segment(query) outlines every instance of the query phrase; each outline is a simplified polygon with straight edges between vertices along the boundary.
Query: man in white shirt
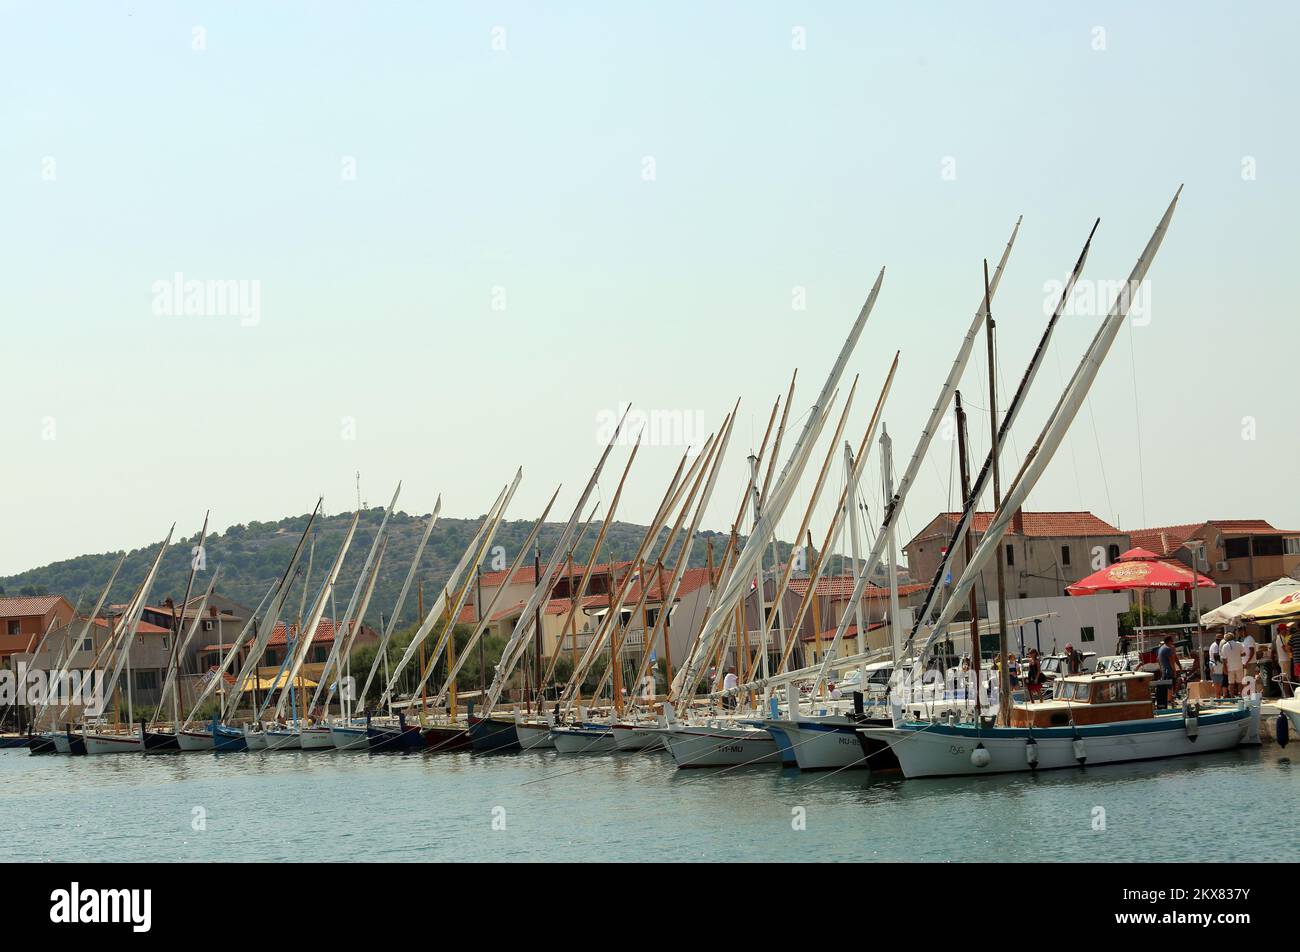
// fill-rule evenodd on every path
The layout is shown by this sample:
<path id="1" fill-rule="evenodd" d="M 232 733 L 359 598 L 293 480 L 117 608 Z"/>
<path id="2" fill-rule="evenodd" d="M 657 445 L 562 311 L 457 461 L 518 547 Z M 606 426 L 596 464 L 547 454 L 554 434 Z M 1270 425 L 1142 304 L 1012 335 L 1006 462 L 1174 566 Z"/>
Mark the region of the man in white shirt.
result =
<path id="1" fill-rule="evenodd" d="M 738 686 L 738 679 L 734 669 L 729 669 L 724 678 L 722 687 L 724 691 L 734 691 Z M 725 705 L 729 708 L 735 708 L 738 700 L 735 696 L 730 696 L 725 699 Z"/>
<path id="2" fill-rule="evenodd" d="M 1257 677 L 1259 672 L 1257 643 L 1251 634 L 1245 633 L 1241 640 L 1243 648 L 1243 666 L 1247 677 Z"/>
<path id="3" fill-rule="evenodd" d="M 1243 643 L 1238 641 L 1233 633 L 1226 633 L 1220 648 L 1220 656 L 1224 663 L 1228 696 L 1236 696 L 1240 693 L 1244 672 L 1244 661 L 1245 653 Z"/>

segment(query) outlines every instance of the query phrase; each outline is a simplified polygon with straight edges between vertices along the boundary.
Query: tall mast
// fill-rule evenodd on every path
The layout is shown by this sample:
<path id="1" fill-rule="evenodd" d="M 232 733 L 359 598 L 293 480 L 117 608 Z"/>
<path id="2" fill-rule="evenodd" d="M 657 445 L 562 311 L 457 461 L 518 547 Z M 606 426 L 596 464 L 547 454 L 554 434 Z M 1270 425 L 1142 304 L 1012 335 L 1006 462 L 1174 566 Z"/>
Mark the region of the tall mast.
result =
<path id="1" fill-rule="evenodd" d="M 989 378 L 989 400 L 993 494 L 993 502 L 995 511 L 1001 504 L 1000 455 L 997 408 L 996 361 L 994 338 L 996 324 L 991 312 L 989 297 L 988 263 L 986 258 L 984 266 L 985 306 L 987 317 L 986 329 L 988 374 Z M 1007 641 L 1004 552 L 1000 544 L 996 550 L 996 569 L 998 612 L 999 675 L 999 723 L 1004 726 L 1009 725 L 1009 685 L 1007 667 Z"/>
<path id="2" fill-rule="evenodd" d="M 888 561 L 887 574 L 889 589 L 889 612 L 891 645 L 893 650 L 893 660 L 897 665 L 901 652 L 902 638 L 898 584 L 896 541 L 896 523 L 891 522 L 888 531 L 886 553 Z M 892 441 L 887 432 L 887 428 L 882 423 L 881 448 L 882 486 L 886 507 L 894 497 Z M 865 646 L 858 649 L 862 652 L 866 651 Z M 873 570 L 875 566 L 869 566 L 867 570 Z M 855 604 L 861 604 L 859 599 Z"/>
<path id="3" fill-rule="evenodd" d="M 1055 328 L 1071 295 L 1089 254 L 1091 241 L 1099 224 L 1097 219 L 1063 288 L 1053 313 L 1046 326 L 1027 367 L 1008 405 L 998 433 L 999 440 L 1005 439 L 1024 403 L 1024 399 L 1040 368 Z M 973 484 L 971 496 L 967 499 L 957 525 L 953 529 L 943 555 L 938 564 L 925 597 L 915 617 L 910 638 L 914 638 L 920 626 L 929 618 L 943 580 L 949 573 L 958 543 L 968 531 L 979 501 L 988 485 L 992 467 L 991 453 L 985 460 Z"/>
<path id="4" fill-rule="evenodd" d="M 963 506 L 967 505 L 971 493 L 967 444 L 967 419 L 962 403 L 960 390 L 955 394 L 955 408 L 957 424 L 958 456 Z M 979 715 L 981 702 L 979 690 L 982 683 L 980 676 L 980 627 L 976 591 L 972 588 L 969 598 L 970 632 L 972 659 L 972 668 L 976 684 L 975 708 L 977 720 Z M 969 563 L 973 553 L 973 541 L 969 532 L 963 535 L 964 563 Z"/>
<path id="5" fill-rule="evenodd" d="M 966 567 L 935 621 L 931 625 L 922 651 L 931 643 L 955 613 L 955 607 L 975 583 L 976 577 L 999 544 L 1016 509 L 1022 506 L 1061 443 L 1090 388 L 1133 303 L 1133 297 L 1143 281 L 1160 247 L 1181 193 L 1180 185 L 1125 283 L 1035 443 L 1028 453 L 1007 494 L 995 511 L 970 563 Z"/>

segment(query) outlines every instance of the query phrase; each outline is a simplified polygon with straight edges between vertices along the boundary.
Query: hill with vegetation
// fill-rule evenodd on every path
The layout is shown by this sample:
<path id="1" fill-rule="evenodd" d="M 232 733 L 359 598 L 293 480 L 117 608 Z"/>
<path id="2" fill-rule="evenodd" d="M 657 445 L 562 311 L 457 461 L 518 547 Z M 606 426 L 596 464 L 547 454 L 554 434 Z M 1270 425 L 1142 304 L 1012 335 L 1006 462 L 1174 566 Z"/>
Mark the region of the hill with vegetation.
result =
<path id="1" fill-rule="evenodd" d="M 214 569 L 221 569 L 217 592 L 253 609 L 284 569 L 309 518 L 306 514 L 269 522 L 253 522 L 232 526 L 222 533 L 210 533 L 204 542 L 206 569 L 196 579 L 195 592 L 200 595 Z M 61 594 L 88 612 L 122 554 L 118 551 L 78 556 L 0 579 L 0 595 Z M 397 512 L 389 520 L 389 536 L 368 622 L 377 626 L 380 612 L 389 613 L 395 603 L 421 537 L 427 517 Z M 432 598 L 447 578 L 483 521 L 442 517 L 431 534 L 416 577 L 423 582 L 426 599 Z M 184 594 L 192 552 L 199 542 L 198 533 L 173 542 L 164 558 L 149 601 L 155 605 L 170 596 L 178 603 Z M 357 535 L 344 562 L 337 591 L 338 611 L 342 612 L 383 517 L 382 507 L 362 511 Z M 345 535 L 353 514 L 346 512 L 317 519 L 313 532 L 315 549 L 310 593 L 315 594 Z M 598 558 L 602 561 L 631 559 L 644 536 L 646 526 L 614 521 L 609 527 Z M 157 549 L 155 545 L 130 551 L 111 595 L 111 604 L 125 603 L 143 578 Z M 516 557 L 534 524 L 528 520 L 503 522 L 493 545 L 501 547 L 504 568 Z M 721 558 L 728 537 L 722 533 L 700 532 L 691 554 L 692 566 L 706 565 L 708 541 L 713 543 L 716 560 Z M 563 523 L 545 523 L 538 539 L 544 561 L 562 534 Z M 587 531 L 576 553 L 579 561 L 588 560 L 600 526 L 596 522 Z M 416 620 L 417 594 L 414 585 L 401 614 L 401 626 Z M 789 558 L 790 544 L 780 543 L 781 559 Z M 483 570 L 495 568 L 489 558 Z"/>

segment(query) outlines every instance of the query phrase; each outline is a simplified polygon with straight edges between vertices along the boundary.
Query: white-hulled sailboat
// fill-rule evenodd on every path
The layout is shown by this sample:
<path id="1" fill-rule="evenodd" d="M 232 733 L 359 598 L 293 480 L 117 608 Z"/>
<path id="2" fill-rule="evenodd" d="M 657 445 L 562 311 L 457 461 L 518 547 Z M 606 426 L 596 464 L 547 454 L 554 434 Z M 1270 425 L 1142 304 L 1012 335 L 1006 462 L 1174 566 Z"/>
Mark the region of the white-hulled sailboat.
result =
<path id="1" fill-rule="evenodd" d="M 893 727 L 863 727 L 860 732 L 866 740 L 891 746 L 907 778 L 1031 770 L 1184 755 L 1258 742 L 1259 704 L 1258 695 L 1228 704 L 1185 704 L 1182 710 L 1152 711 L 1148 681 L 1136 672 L 1066 677 L 1062 681 L 1062 696 L 1047 703 L 1012 704 L 1004 691 L 998 717 L 965 723 L 918 722 L 896 717 Z M 1176 193 L 1004 498 L 998 501 L 995 472 L 995 509 L 989 524 L 935 621 L 930 624 L 918 656 L 923 656 L 961 606 L 984 566 L 998 555 L 1002 539 L 1015 512 L 1021 508 L 1067 433 L 1132 305 L 1132 301 L 1158 251 L 1178 200 Z"/>
<path id="2" fill-rule="evenodd" d="M 126 671 L 127 730 L 123 732 L 108 730 L 108 725 L 96 725 L 98 729 L 92 731 L 88 722 L 83 722 L 82 739 L 88 755 L 143 752 L 145 748 L 143 726 L 136 727 L 133 722 L 132 688 L 129 661 L 131 647 L 162 559 L 169 545 L 175 528 L 174 523 L 166 538 L 160 546 L 153 562 L 133 600 L 128 606 L 115 654 L 116 658 L 110 677 L 104 689 L 104 699 L 107 704 L 115 703 L 114 694 L 124 670 Z"/>

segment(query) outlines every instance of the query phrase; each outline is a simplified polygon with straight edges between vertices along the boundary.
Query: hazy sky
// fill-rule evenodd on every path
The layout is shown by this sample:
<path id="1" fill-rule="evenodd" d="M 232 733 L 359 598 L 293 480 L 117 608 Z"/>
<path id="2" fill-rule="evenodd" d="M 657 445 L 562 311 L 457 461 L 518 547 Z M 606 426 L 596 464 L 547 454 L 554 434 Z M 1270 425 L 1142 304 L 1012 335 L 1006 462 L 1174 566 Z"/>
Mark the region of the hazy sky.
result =
<path id="1" fill-rule="evenodd" d="M 159 539 L 173 520 L 192 533 L 210 506 L 214 527 L 308 511 L 322 492 L 330 513 L 353 507 L 357 470 L 366 502 L 382 505 L 402 478 L 402 510 L 478 516 L 520 463 L 526 474 L 511 516 L 534 516 L 560 480 L 564 516 L 598 456 L 601 422 L 624 401 L 713 429 L 738 396 L 742 420 L 706 527 L 726 529 L 773 400 L 800 368 L 794 418 L 805 413 L 881 265 L 888 268 L 880 300 L 850 367 L 863 376 L 847 435 L 857 443 L 895 348 L 903 359 L 885 415 L 901 471 L 981 294 L 981 258 L 998 256 L 1018 214 L 1025 222 L 996 302 L 1002 386 L 1012 389 L 1043 327 L 1048 282 L 1065 278 L 1095 216 L 1102 219 L 1085 279 L 1122 280 L 1179 183 L 1187 185 L 1152 277 L 1149 315 L 1121 335 L 1066 443 L 1031 499 L 1033 509 L 1089 509 L 1123 527 L 1254 516 L 1299 529 L 1297 389 L 1292 352 L 1297 155 L 1294 4 L 596 4 L 0 2 L 0 303 L 4 317 L 0 573 Z M 1066 318 L 1007 453 L 1013 471 L 1098 324 L 1097 310 Z M 901 522 L 905 538 L 954 501 L 952 442 L 937 439 Z M 658 444 L 641 452 L 619 517 L 648 520 L 682 448 Z M 246 310 L 191 314 L 160 293 L 175 277 L 244 282 Z M 977 454 L 988 446 L 982 343 L 964 381 Z M 879 467 L 873 458 L 864 492 L 878 512 Z M 601 486 L 608 499 L 625 454 L 620 450 Z"/>

